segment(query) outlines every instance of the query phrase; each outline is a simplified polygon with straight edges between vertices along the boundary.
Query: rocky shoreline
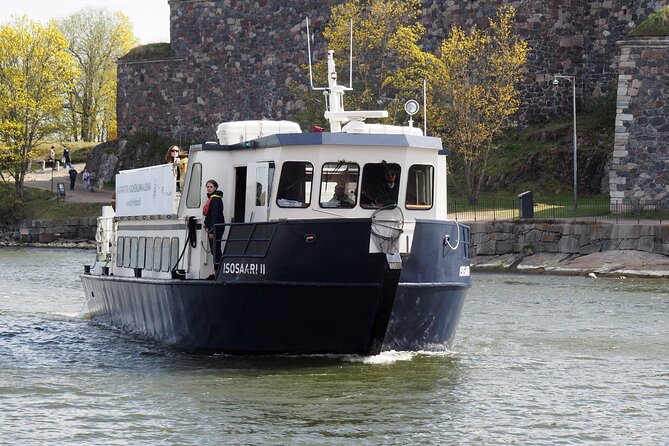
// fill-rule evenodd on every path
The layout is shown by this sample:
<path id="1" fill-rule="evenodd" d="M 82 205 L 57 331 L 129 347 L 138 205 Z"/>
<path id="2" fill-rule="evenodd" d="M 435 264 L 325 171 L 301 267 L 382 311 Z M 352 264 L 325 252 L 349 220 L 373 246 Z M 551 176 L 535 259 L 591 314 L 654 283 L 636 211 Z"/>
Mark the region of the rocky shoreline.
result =
<path id="1" fill-rule="evenodd" d="M 95 249 L 95 243 L 94 241 L 79 239 L 81 240 L 59 239 L 49 243 L 31 242 L 22 242 L 3 237 L 0 241 L 0 248 L 32 247 L 43 248 L 81 249 Z"/>
<path id="2" fill-rule="evenodd" d="M 556 253 L 536 253 L 531 255 L 517 254 L 507 254 L 491 256 L 478 255 L 470 258 L 472 272 L 531 273 L 536 274 L 571 275 L 635 278 L 650 278 L 669 279 L 669 257 L 635 250 L 613 250 L 583 255 Z M 0 241 L 0 248 L 32 247 L 36 248 L 79 249 L 95 249 L 95 241 L 81 240 L 59 239 L 49 243 L 27 242 L 22 242 L 3 237 Z"/>
<path id="3" fill-rule="evenodd" d="M 492 256 L 476 256 L 471 259 L 471 271 L 488 272 L 543 273 L 558 275 L 574 275 L 634 278 L 658 278 L 665 279 L 669 278 L 669 257 L 663 255 L 634 250 L 611 250 L 584 255 L 557 253 L 537 253 L 530 255 L 524 255 L 520 253 L 514 253 Z"/>

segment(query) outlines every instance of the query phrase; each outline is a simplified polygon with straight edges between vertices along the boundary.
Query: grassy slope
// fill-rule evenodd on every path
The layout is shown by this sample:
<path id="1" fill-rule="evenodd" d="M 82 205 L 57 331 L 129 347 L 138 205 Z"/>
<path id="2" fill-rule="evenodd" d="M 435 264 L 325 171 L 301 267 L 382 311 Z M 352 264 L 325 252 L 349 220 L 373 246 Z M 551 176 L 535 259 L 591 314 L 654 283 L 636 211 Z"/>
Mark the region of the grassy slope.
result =
<path id="1" fill-rule="evenodd" d="M 651 16 L 628 34 L 631 37 L 666 36 L 669 36 L 669 6 L 665 6 L 664 8 Z"/>
<path id="2" fill-rule="evenodd" d="M 38 219 L 44 220 L 61 219 L 86 216 L 97 216 L 101 214 L 102 203 L 80 203 L 58 202 L 54 194 L 48 191 L 26 187 L 23 201 L 17 204 L 13 203 L 14 189 L 14 183 L 0 183 L 0 225 L 14 224 L 18 221 Z M 66 147 L 70 149 L 70 155 L 73 163 L 85 162 L 88 154 L 98 143 L 84 142 L 69 142 L 63 143 L 46 141 L 37 145 L 32 152 L 31 157 L 34 161 L 47 160 L 49 149 L 53 145 L 57 160 L 62 156 L 63 148 Z M 33 163 L 33 168 L 39 168 L 39 163 Z"/>
<path id="3" fill-rule="evenodd" d="M 520 130 L 511 130 L 496 141 L 497 149 L 491 153 L 488 163 L 488 178 L 480 198 L 484 200 L 491 199 L 515 199 L 519 193 L 528 190 L 545 199 L 568 199 L 572 196 L 573 148 L 572 141 L 573 121 L 571 115 Z M 578 184 L 580 197 L 590 196 L 595 200 L 608 199 L 608 195 L 602 196 L 600 188 L 605 163 L 609 158 L 613 149 L 615 110 L 613 98 L 609 96 L 590 102 L 582 112 L 577 113 Z M 464 178 L 453 155 L 449 161 L 449 196 L 464 199 Z"/>

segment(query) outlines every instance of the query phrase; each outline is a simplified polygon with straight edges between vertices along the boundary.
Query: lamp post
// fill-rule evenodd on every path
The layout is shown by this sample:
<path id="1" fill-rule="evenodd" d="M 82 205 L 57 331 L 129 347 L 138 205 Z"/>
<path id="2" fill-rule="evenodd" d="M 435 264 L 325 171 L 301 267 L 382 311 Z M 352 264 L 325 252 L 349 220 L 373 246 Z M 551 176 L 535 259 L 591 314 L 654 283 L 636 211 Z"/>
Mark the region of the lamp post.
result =
<path id="1" fill-rule="evenodd" d="M 576 124 L 576 93 L 575 76 L 554 75 L 553 85 L 559 85 L 559 79 L 565 79 L 571 82 L 573 93 L 572 97 L 573 107 L 573 208 L 575 213 L 577 206 L 577 147 Z"/>

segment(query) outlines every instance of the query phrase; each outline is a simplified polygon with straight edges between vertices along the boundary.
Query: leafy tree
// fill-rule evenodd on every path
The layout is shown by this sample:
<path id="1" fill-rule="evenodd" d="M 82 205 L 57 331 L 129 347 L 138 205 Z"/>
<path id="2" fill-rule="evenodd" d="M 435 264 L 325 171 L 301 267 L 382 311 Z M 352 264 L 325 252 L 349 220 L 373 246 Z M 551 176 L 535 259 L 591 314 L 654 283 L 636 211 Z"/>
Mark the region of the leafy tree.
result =
<path id="1" fill-rule="evenodd" d="M 473 28 L 469 34 L 457 25 L 453 26 L 450 34 L 441 47 L 440 63 L 436 66 L 437 70 L 431 82 L 432 124 L 450 148 L 458 155 L 463 165 L 468 199 L 473 203 L 478 199 L 486 173 L 488 156 L 494 148 L 494 139 L 503 129 L 512 125 L 512 118 L 519 108 L 520 96 L 517 86 L 521 79 L 523 66 L 527 57 L 528 45 L 513 32 L 512 26 L 516 10 L 512 7 L 501 7 L 490 21 L 488 30 Z"/>
<path id="2" fill-rule="evenodd" d="M 132 25 L 127 16 L 119 12 L 112 12 L 106 9 L 85 8 L 61 20 L 59 24 L 60 29 L 69 39 L 69 50 L 79 66 L 80 74 L 75 87 L 70 93 L 67 101 L 66 130 L 74 140 L 99 141 L 116 136 L 116 60 L 128 52 L 137 42 L 133 32 Z"/>
<path id="3" fill-rule="evenodd" d="M 390 112 L 388 122 L 396 122 L 406 99 L 415 97 L 422 87 L 422 81 L 427 61 L 434 57 L 421 51 L 417 44 L 425 29 L 418 21 L 421 11 L 421 0 L 351 0 L 331 8 L 331 19 L 324 28 L 323 35 L 328 42 L 328 49 L 333 50 L 337 58 L 338 75 L 340 84 L 348 84 L 349 75 L 350 33 L 350 23 L 353 19 L 353 91 L 345 96 L 345 107 L 350 110 L 374 110 L 385 108 Z M 293 95 L 306 105 L 296 116 L 297 120 L 316 122 L 322 120 L 323 100 L 319 100 L 321 92 L 298 93 L 298 87 L 293 87 Z M 314 64 L 314 84 L 320 86 L 327 85 L 327 60 L 323 58 Z"/>
<path id="4" fill-rule="evenodd" d="M 501 7 L 493 18 L 489 18 L 489 29 L 483 30 L 475 27 L 468 33 L 457 25 L 453 27 L 449 36 L 442 44 L 439 56 L 422 50 L 419 44 L 425 28 L 418 22 L 422 3 L 418 0 L 352 0 L 331 8 L 331 20 L 324 30 L 324 36 L 328 41 L 328 48 L 338 54 L 340 79 L 348 79 L 348 65 L 344 58 L 348 56 L 350 19 L 354 21 L 354 91 L 345 97 L 347 109 L 378 109 L 382 104 L 389 112 L 389 122 L 397 122 L 405 99 L 420 97 L 423 80 L 427 80 L 427 111 L 431 132 L 442 137 L 449 148 L 453 150 L 453 161 L 462 164 L 468 197 L 474 203 L 478 197 L 485 178 L 488 156 L 494 148 L 493 139 L 512 123 L 512 118 L 520 106 L 518 86 L 529 47 L 511 28 L 516 15 L 514 7 Z M 303 111 L 297 114 L 297 119 L 314 118 L 322 104 L 315 93 L 310 95 L 296 95 L 305 105 Z M 314 68 L 315 81 L 322 86 L 326 83 L 326 61 L 319 61 Z M 416 122 L 420 125 L 422 118 L 418 116 Z"/>
<path id="5" fill-rule="evenodd" d="M 65 97 L 73 85 L 76 74 L 76 67 L 67 51 L 67 40 L 53 21 L 44 26 L 23 16 L 0 26 L 0 158 L 1 168 L 7 169 L 10 176 L 14 178 L 16 197 L 23 196 L 23 184 L 30 158 L 30 154 L 38 141 L 56 130 L 56 121 L 62 110 Z"/>

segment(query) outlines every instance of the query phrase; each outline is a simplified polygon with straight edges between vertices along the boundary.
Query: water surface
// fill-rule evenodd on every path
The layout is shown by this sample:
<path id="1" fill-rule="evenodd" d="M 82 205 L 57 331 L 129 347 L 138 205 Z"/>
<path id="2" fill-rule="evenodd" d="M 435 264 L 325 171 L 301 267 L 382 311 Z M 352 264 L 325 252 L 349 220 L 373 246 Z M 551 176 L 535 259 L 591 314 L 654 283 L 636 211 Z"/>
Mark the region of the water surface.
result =
<path id="1" fill-rule="evenodd" d="M 349 356 L 273 357 L 190 356 L 93 323 L 85 318 L 83 293 L 78 276 L 84 263 L 93 263 L 92 250 L 0 249 L 0 444 L 126 445 L 285 444 L 490 444 L 623 444 L 654 445 L 669 444 L 669 285 L 668 281 L 501 274 L 475 274 L 452 351 L 436 353 L 387 352 L 371 358 Z"/>

